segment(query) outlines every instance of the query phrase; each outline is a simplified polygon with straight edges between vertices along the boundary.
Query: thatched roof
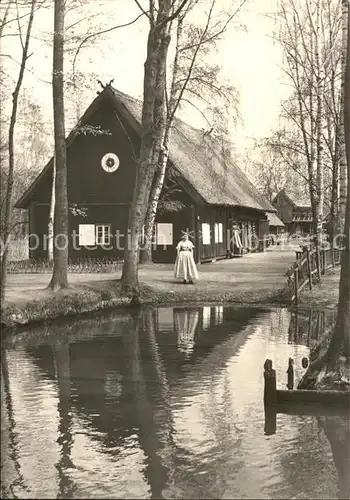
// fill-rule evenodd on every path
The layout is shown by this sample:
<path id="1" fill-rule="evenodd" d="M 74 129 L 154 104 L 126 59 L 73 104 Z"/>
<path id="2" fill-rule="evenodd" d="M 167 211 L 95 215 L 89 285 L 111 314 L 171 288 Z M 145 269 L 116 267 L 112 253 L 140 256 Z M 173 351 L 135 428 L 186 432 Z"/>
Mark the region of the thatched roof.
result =
<path id="1" fill-rule="evenodd" d="M 169 158 L 171 162 L 181 175 L 205 203 L 211 204 L 251 208 L 267 212 L 276 212 L 275 208 L 263 197 L 234 162 L 226 147 L 224 153 L 218 141 L 202 131 L 191 126 L 176 118 L 174 124 L 171 140 Z M 142 110 L 142 102 L 109 86 L 96 98 L 84 114 L 79 123 L 80 126 L 87 123 L 92 113 L 100 104 L 101 100 L 106 97 L 112 100 L 116 109 L 129 120 L 139 134 Z M 17 208 L 26 208 L 34 191 L 39 187 L 39 182 L 48 172 L 52 164 L 52 158 L 45 168 L 16 204 Z M 74 128 L 67 138 L 67 146 L 75 139 L 76 131 Z"/>
<path id="2" fill-rule="evenodd" d="M 278 195 L 283 194 L 295 208 L 306 208 L 311 209 L 311 207 L 310 198 L 306 195 L 300 195 L 296 196 L 287 191 L 283 188 L 276 196 L 273 201 L 273 203 L 274 203 Z"/>
<path id="3" fill-rule="evenodd" d="M 247 207 L 265 211 L 275 212 L 276 210 L 258 191 L 236 164 L 227 152 L 223 154 L 221 146 L 218 141 L 202 131 L 191 126 L 179 119 L 175 119 L 171 140 L 169 158 L 184 177 L 195 189 L 207 203 L 211 204 Z M 112 89 L 115 99 L 121 102 L 139 123 L 141 122 L 142 102 L 115 89 Z"/>
<path id="4" fill-rule="evenodd" d="M 279 227 L 284 227 L 285 225 L 279 218 L 275 213 L 267 213 L 267 216 L 269 223 L 270 226 Z"/>

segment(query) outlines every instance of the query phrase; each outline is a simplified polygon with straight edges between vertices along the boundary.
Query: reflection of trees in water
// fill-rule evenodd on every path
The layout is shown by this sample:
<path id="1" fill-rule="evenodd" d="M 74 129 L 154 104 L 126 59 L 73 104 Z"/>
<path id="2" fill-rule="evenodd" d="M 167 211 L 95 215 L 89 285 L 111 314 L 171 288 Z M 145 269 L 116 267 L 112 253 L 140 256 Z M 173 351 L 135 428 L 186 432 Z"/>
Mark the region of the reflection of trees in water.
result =
<path id="1" fill-rule="evenodd" d="M 59 392 L 59 430 L 60 458 L 57 464 L 60 480 L 59 498 L 69 498 L 74 492 L 71 471 L 72 467 L 71 456 L 73 442 L 71 409 L 81 418 L 90 438 L 98 440 L 104 453 L 113 457 L 116 469 L 118 465 L 116 448 L 123 449 L 128 438 L 136 435 L 145 456 L 143 472 L 153 498 L 169 497 L 194 498 L 198 495 L 214 497 L 223 493 L 221 485 L 225 485 L 225 478 L 218 475 L 227 473 L 223 463 L 242 438 L 233 423 L 232 410 L 234 403 L 228 375 L 224 368 L 229 360 L 246 341 L 251 331 L 244 328 L 258 315 L 266 311 L 242 309 L 233 310 L 214 306 L 207 309 L 207 320 L 203 319 L 201 309 L 183 308 L 181 313 L 173 311 L 174 327 L 168 335 L 161 335 L 155 330 L 155 309 L 124 313 L 122 317 L 114 316 L 109 320 L 83 321 L 82 325 L 77 322 L 65 329 L 65 323 L 53 329 L 49 347 L 48 338 L 40 345 L 39 336 L 30 339 L 38 345 L 34 359 L 51 378 L 56 378 Z M 181 448 L 175 441 L 172 408 L 181 408 L 203 391 L 204 380 L 216 375 L 218 385 L 209 391 L 204 414 L 205 425 L 214 433 L 214 453 L 204 461 L 201 454 Z M 184 344 L 188 345 L 192 361 L 184 365 L 186 370 L 179 369 L 184 360 L 177 346 Z M 276 329 L 280 320 L 277 313 L 274 317 Z M 188 430 L 194 424 L 188 421 Z M 75 460 L 78 467 L 78 455 Z M 169 351 L 169 358 L 164 354 Z"/>
<path id="2" fill-rule="evenodd" d="M 2 411 L 6 420 L 8 435 L 8 450 L 2 450 L 1 455 L 1 498 L 17 498 L 16 488 L 28 491 L 21 469 L 18 450 L 19 442 L 18 435 L 16 431 L 16 423 L 13 405 L 7 356 L 7 349 L 1 349 L 1 399 Z M 3 462 L 7 454 L 11 461 L 16 471 L 16 477 L 12 480 L 10 484 L 7 484 L 11 476 L 5 472 L 7 468 Z M 3 429 L 5 426 L 5 422 L 1 418 L 1 432 L 2 436 L 1 441 L 1 448 L 5 445 L 6 441 L 3 435 Z"/>
<path id="3" fill-rule="evenodd" d="M 59 422 L 58 429 L 58 437 L 57 442 L 60 448 L 60 459 L 56 466 L 59 477 L 59 490 L 57 498 L 73 498 L 75 487 L 74 483 L 70 477 L 70 471 L 74 466 L 71 460 L 71 452 L 73 443 L 72 426 L 71 397 L 70 357 L 70 350 L 69 343 L 63 340 L 62 342 L 58 342 L 52 346 L 57 379 L 58 393 L 59 402 L 58 403 Z"/>
<path id="4" fill-rule="evenodd" d="M 318 425 L 316 417 L 311 417 L 287 416 L 288 420 L 293 419 L 297 425 L 298 430 L 291 441 L 286 434 L 286 442 L 284 447 L 280 446 L 276 452 L 276 456 L 279 457 L 280 463 L 285 485 L 285 492 L 289 492 L 293 491 L 293 498 L 336 498 L 336 492 L 334 486 L 336 483 L 336 473 L 330 459 L 326 455 L 325 451 L 328 447 L 328 443 L 326 438 Z M 319 435 L 317 439 L 310 440 L 310 435 L 314 436 Z M 281 491 L 280 498 L 286 498 Z M 284 427 L 284 432 L 288 433 L 288 428 Z M 281 423 L 278 427 L 282 428 Z M 280 415 L 279 419 L 283 419 Z"/>
<path id="5" fill-rule="evenodd" d="M 173 424 L 169 396 L 169 389 L 166 374 L 159 352 L 155 336 L 154 325 L 154 315 L 152 309 L 146 309 L 141 316 L 134 318 L 133 328 L 125 336 L 124 340 L 125 354 L 128 360 L 128 369 L 127 378 L 134 409 L 134 424 L 138 430 L 139 442 L 146 456 L 145 479 L 151 487 L 151 498 L 162 498 L 165 488 L 172 488 L 175 469 L 175 450 L 173 436 Z"/>
<path id="6" fill-rule="evenodd" d="M 313 311 L 314 310 L 304 311 L 292 311 L 288 332 L 289 342 L 292 343 L 305 345 L 311 347 L 320 339 L 324 332 L 331 328 L 335 322 L 335 311 L 331 310 Z"/>
<path id="7" fill-rule="evenodd" d="M 270 334 L 269 338 L 274 339 L 279 339 L 282 332 L 286 331 L 290 322 L 290 313 L 287 309 L 281 308 L 280 308 L 269 311 L 268 318 L 270 329 Z"/>
<path id="8" fill-rule="evenodd" d="M 336 468 L 338 476 L 338 484 L 337 499 L 348 499 L 350 496 L 350 437 L 349 416 L 325 416 L 318 418 L 318 423 L 323 430 L 329 442 L 331 448 L 334 464 Z"/>
<path id="9" fill-rule="evenodd" d="M 202 494 L 207 498 L 223 498 L 226 492 L 228 484 L 228 478 L 244 468 L 244 461 L 241 452 L 241 447 L 243 438 L 241 429 L 235 424 L 234 415 L 235 408 L 233 395 L 230 386 L 229 372 L 224 368 L 206 384 L 206 399 L 200 403 L 200 408 L 203 420 L 202 425 L 207 436 L 207 438 L 213 441 L 210 451 L 207 455 L 205 462 L 201 468 L 206 470 L 205 482 L 202 486 Z M 233 485 L 229 486 L 231 496 Z M 234 450 L 234 458 L 232 455 L 232 450 Z"/>

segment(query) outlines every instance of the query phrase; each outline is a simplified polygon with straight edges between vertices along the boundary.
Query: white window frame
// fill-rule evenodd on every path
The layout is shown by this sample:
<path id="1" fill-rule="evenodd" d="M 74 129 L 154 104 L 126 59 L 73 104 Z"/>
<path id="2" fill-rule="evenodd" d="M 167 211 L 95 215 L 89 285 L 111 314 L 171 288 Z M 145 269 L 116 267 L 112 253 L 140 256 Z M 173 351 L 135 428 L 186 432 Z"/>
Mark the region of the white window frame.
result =
<path id="1" fill-rule="evenodd" d="M 112 237 L 111 224 L 102 224 L 100 223 L 95 225 L 95 235 L 96 245 L 102 246 L 111 244 Z M 101 227 L 102 229 L 102 234 L 101 239 L 104 241 L 99 241 L 100 237 L 98 232 Z M 107 242 L 106 240 L 106 235 L 108 240 Z"/>
<path id="2" fill-rule="evenodd" d="M 216 222 L 214 226 L 214 239 L 215 243 L 223 243 L 223 223 L 219 222 Z"/>
<path id="3" fill-rule="evenodd" d="M 205 245 L 210 245 L 211 243 L 211 228 L 210 223 L 202 223 L 202 244 Z M 204 229 L 205 226 L 205 231 Z"/>

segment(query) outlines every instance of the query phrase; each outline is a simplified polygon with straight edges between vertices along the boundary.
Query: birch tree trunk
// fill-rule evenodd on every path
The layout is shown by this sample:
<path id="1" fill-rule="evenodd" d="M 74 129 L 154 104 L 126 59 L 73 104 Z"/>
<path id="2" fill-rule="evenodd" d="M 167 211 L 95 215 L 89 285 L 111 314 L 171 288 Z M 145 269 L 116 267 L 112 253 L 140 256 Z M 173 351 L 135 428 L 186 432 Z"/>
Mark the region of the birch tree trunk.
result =
<path id="1" fill-rule="evenodd" d="M 23 79 L 27 61 L 30 56 L 28 53 L 36 3 L 36 0 L 32 0 L 30 6 L 30 12 L 28 21 L 26 34 L 24 43 L 21 37 L 22 47 L 22 51 L 21 62 L 18 77 L 14 91 L 12 95 L 12 108 L 9 128 L 8 139 L 9 165 L 6 190 L 4 224 L 1 236 L 3 245 L 1 257 L 0 295 L 0 304 L 3 305 L 5 298 L 5 292 L 7 277 L 8 247 L 11 234 L 12 204 L 14 178 L 15 160 L 15 129 L 20 91 L 22 86 Z M 1 27 L 4 28 L 4 20 Z"/>
<path id="2" fill-rule="evenodd" d="M 55 189 L 56 167 L 56 160 L 54 154 L 53 161 L 53 168 L 52 183 L 52 187 L 50 205 L 49 215 L 48 228 L 48 258 L 49 262 L 52 262 L 54 257 L 53 253 L 54 243 L 54 222 L 55 200 Z"/>
<path id="3" fill-rule="evenodd" d="M 347 174 L 346 147 L 345 135 L 344 114 L 340 113 L 340 153 L 339 176 L 339 210 L 338 231 L 342 233 L 344 229 L 347 191 L 347 183 L 349 178 Z M 345 78 L 346 61 L 347 53 L 347 41 L 349 9 L 349 0 L 342 0 L 342 53 L 341 57 L 342 63 L 342 75 L 340 99 L 340 106 L 341 110 L 344 109 Z"/>
<path id="4" fill-rule="evenodd" d="M 144 248 L 140 255 L 140 263 L 148 263 L 152 261 L 152 237 L 158 205 L 164 182 L 168 162 L 172 128 L 175 115 L 191 77 L 200 49 L 206 42 L 207 35 L 209 31 L 213 11 L 215 4 L 215 0 L 213 0 L 207 16 L 206 24 L 198 40 L 194 45 L 194 52 L 191 57 L 188 69 L 183 82 L 180 84 L 178 80 L 181 62 L 180 57 L 185 14 L 177 18 L 176 42 L 175 53 L 167 114 L 163 144 L 154 178 L 152 180 L 152 187 L 150 193 L 145 220 L 145 237 Z M 223 28 L 209 38 L 213 41 L 217 36 L 225 30 L 227 26 L 227 21 Z M 234 18 L 233 14 L 230 19 Z"/>
<path id="5" fill-rule="evenodd" d="M 344 248 L 342 253 L 341 264 L 339 288 L 339 299 L 336 324 L 333 333 L 329 346 L 325 353 L 312 363 L 299 385 L 299 388 L 307 388 L 314 387 L 328 378 L 339 381 L 339 370 L 341 370 L 341 358 L 345 356 L 345 361 L 348 371 L 350 363 L 350 185 L 348 182 L 347 189 L 347 200 L 345 214 L 345 235 Z M 348 16 L 347 31 L 347 46 L 344 85 L 344 107 L 343 111 L 344 115 L 347 175 L 350 176 L 350 35 L 350 16 Z"/>
<path id="6" fill-rule="evenodd" d="M 54 222 L 54 246 L 53 250 L 54 258 L 54 266 L 53 273 L 49 288 L 55 291 L 68 287 L 68 206 L 67 183 L 66 147 L 65 134 L 64 95 L 64 32 L 65 0 L 55 0 L 54 7 L 54 26 L 53 49 L 53 74 L 52 78 L 53 90 L 53 99 L 56 171 L 55 180 L 55 199 Z"/>
<path id="7" fill-rule="evenodd" d="M 124 253 L 124 262 L 121 282 L 123 290 L 132 296 L 137 302 L 139 293 L 138 270 L 140 243 L 151 187 L 163 142 L 165 130 L 165 77 L 168 47 L 170 42 L 169 23 L 173 17 L 179 15 L 181 10 L 185 5 L 186 1 L 184 0 L 176 12 L 170 15 L 173 3 L 169 0 L 159 0 L 156 20 L 149 13 L 150 21 L 150 28 L 147 45 L 147 54 L 144 73 L 144 86 L 141 131 L 141 145 L 139 159 L 137 167 L 135 186 L 128 221 L 128 241 Z M 154 1 L 151 0 L 151 5 L 155 7 Z M 153 13 L 155 8 L 149 9 Z"/>
<path id="8" fill-rule="evenodd" d="M 320 35 L 321 29 L 320 25 L 321 21 L 320 18 L 321 14 L 320 11 L 321 7 L 320 2 L 317 2 L 317 7 L 315 33 L 315 51 L 316 73 L 316 87 L 317 103 L 316 122 L 315 126 L 316 130 L 316 146 L 317 156 L 316 163 L 317 181 L 316 185 L 317 199 L 317 207 L 316 234 L 320 235 L 322 231 L 323 219 L 324 197 L 324 176 L 323 153 L 323 135 L 322 131 L 323 125 L 322 121 L 323 117 L 323 104 L 324 98 L 323 91 L 324 81 L 321 58 L 320 55 Z"/>
<path id="9" fill-rule="evenodd" d="M 169 101 L 167 113 L 164 138 L 158 163 L 154 177 L 152 181 L 152 185 L 149 198 L 147 205 L 147 210 L 145 219 L 144 240 L 143 248 L 140 254 L 140 263 L 148 263 L 152 262 L 152 242 L 153 230 L 160 196 L 164 182 L 168 158 L 169 145 L 171 137 L 172 119 L 178 93 L 176 84 L 178 72 L 180 44 L 183 26 L 183 18 L 179 17 L 177 27 L 177 36 L 174 63 Z"/>

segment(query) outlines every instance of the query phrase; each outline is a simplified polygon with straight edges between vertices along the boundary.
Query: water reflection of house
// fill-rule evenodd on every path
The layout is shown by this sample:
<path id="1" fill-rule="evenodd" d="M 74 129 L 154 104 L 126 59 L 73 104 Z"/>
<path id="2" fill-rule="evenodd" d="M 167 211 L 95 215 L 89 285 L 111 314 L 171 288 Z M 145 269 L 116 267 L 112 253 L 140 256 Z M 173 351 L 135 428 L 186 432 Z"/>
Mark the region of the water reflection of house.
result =
<path id="1" fill-rule="evenodd" d="M 198 358 L 206 356 L 215 346 L 243 328 L 256 316 L 261 313 L 262 309 L 238 308 L 231 308 L 220 305 L 204 306 L 200 308 L 180 307 L 164 309 L 160 308 L 155 311 L 156 335 L 159 348 L 168 370 L 176 370 L 178 362 L 185 359 L 194 363 Z M 173 346 L 177 346 L 176 352 Z"/>
<path id="2" fill-rule="evenodd" d="M 88 435 L 101 446 L 105 454 L 115 457 L 117 449 L 121 449 L 137 436 L 135 446 L 139 446 L 145 457 L 145 466 L 142 470 L 153 498 L 159 498 L 172 477 L 174 468 L 188 459 L 176 447 L 173 440 L 174 427 L 170 397 L 180 401 L 185 392 L 191 393 L 200 390 L 203 374 L 209 376 L 224 365 L 247 338 L 244 329 L 262 311 L 243 308 L 233 310 L 220 306 L 211 306 L 205 309 L 184 307 L 144 311 L 140 319 L 132 320 L 128 324 L 120 317 L 109 323 L 94 324 L 94 333 L 88 332 L 86 321 L 81 328 L 76 322 L 76 337 L 79 341 L 57 329 L 58 352 L 53 339 L 50 344 L 41 344 L 26 347 L 27 353 L 50 379 L 55 380 L 64 373 L 64 380 L 58 381 L 59 393 L 59 404 L 64 460 L 59 463 L 63 479 L 69 475 L 69 466 L 65 473 L 65 463 L 69 463 L 69 457 L 73 438 L 71 424 L 72 413 L 82 421 Z M 186 383 L 180 365 L 185 364 L 187 376 L 191 376 L 191 384 Z M 58 356 L 59 351 L 64 352 L 66 356 Z M 206 369 L 206 361 L 211 359 Z"/>

